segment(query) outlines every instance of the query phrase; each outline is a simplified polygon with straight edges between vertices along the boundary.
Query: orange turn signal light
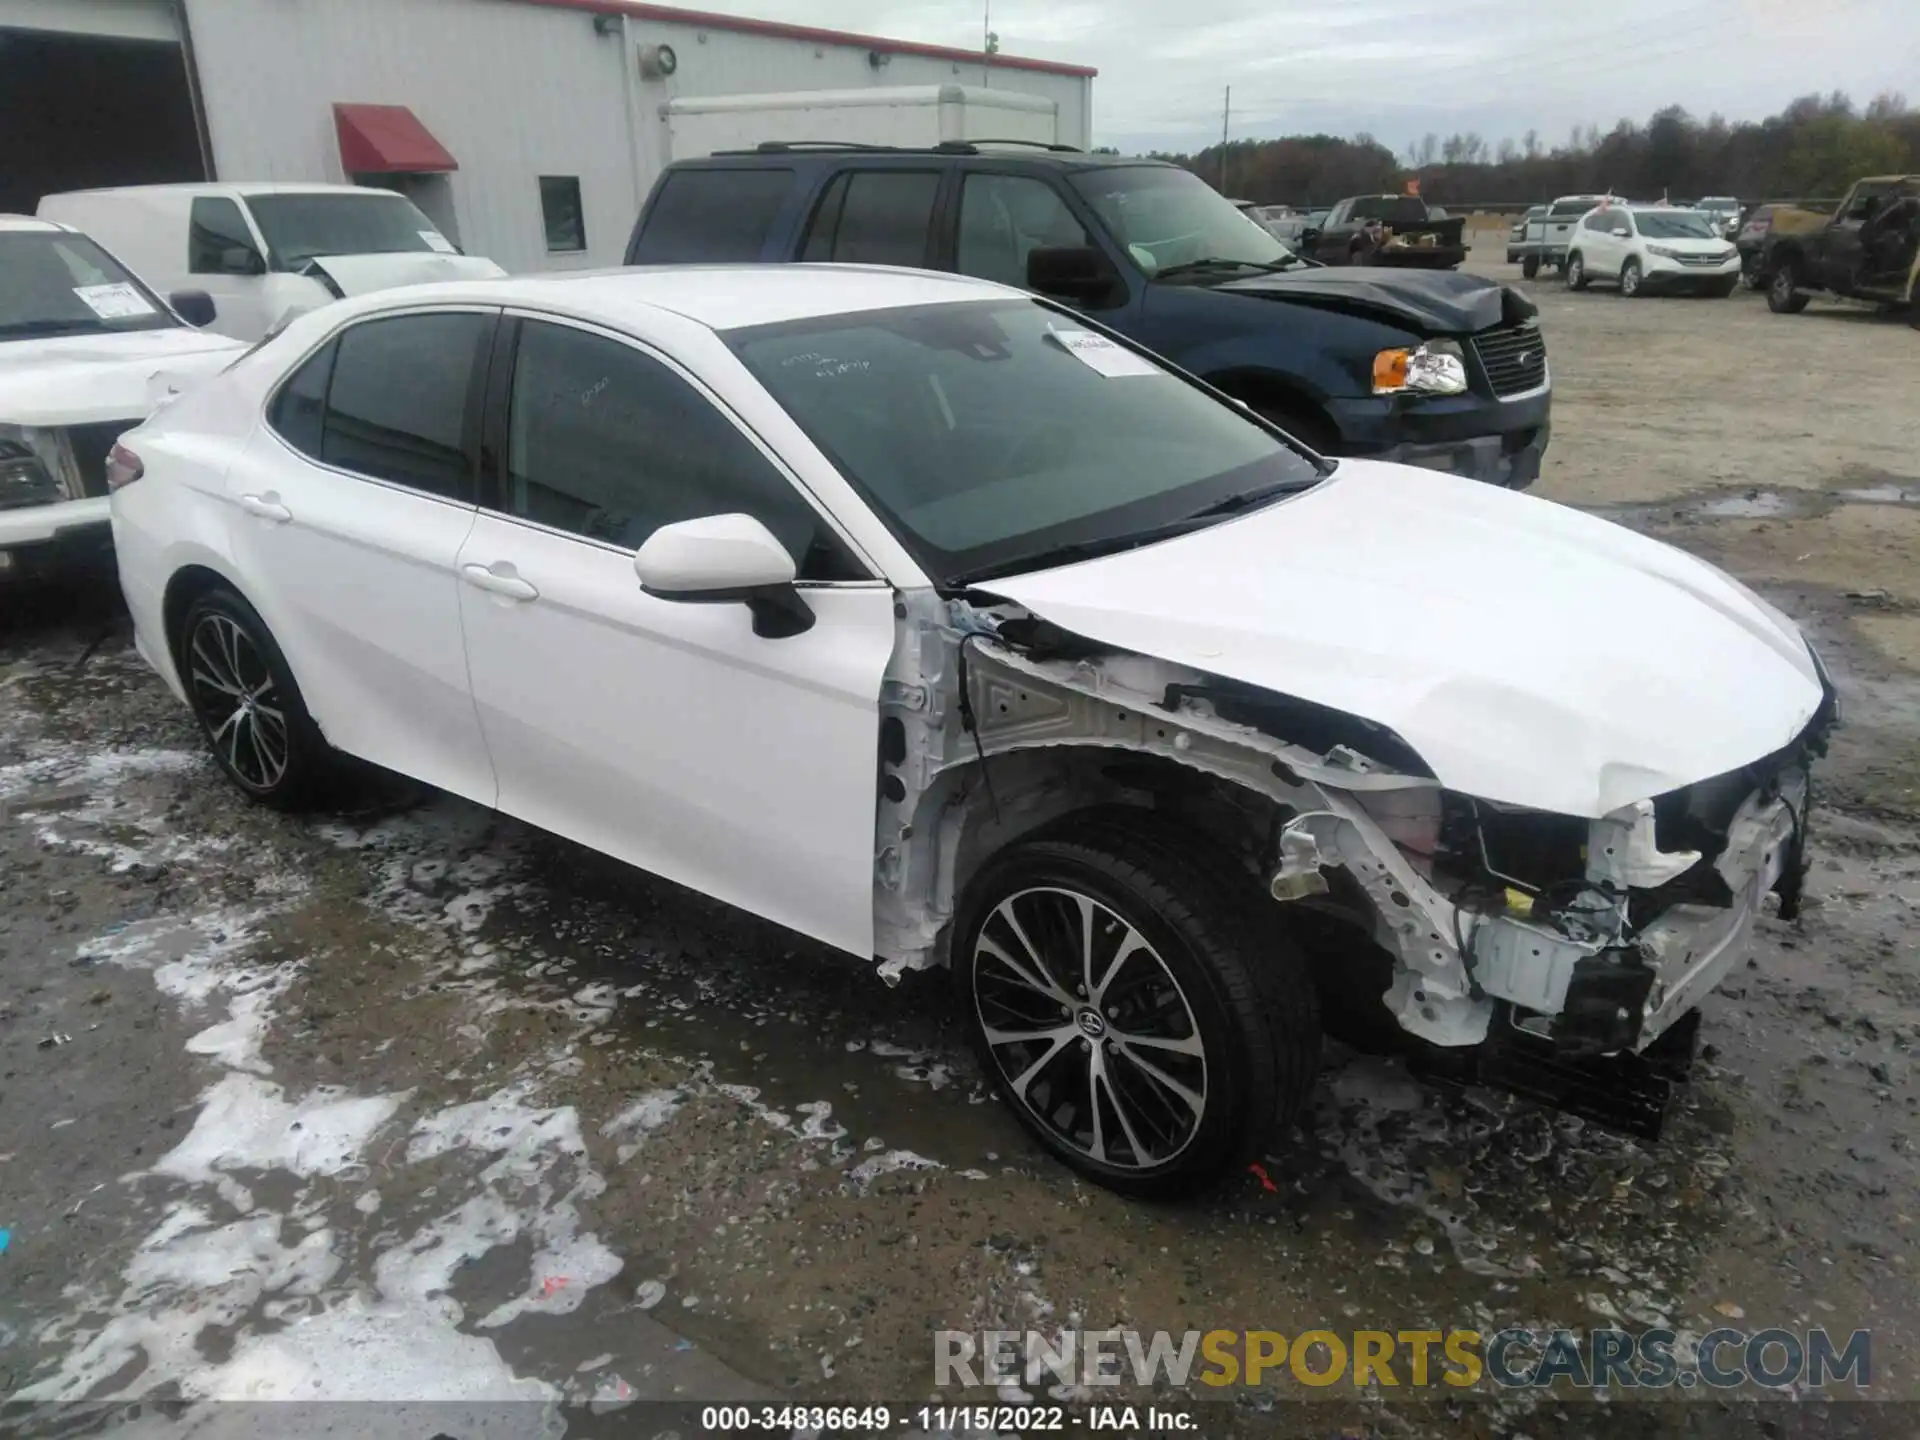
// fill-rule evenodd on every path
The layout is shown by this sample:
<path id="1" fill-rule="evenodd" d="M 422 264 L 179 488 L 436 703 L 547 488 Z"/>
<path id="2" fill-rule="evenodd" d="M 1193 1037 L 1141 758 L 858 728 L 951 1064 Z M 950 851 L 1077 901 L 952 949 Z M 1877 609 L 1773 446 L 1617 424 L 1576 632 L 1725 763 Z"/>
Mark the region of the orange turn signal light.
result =
<path id="1" fill-rule="evenodd" d="M 1405 349 L 1379 351 L 1374 358 L 1372 381 L 1374 394 L 1394 393 L 1405 389 L 1408 377 L 1411 352 Z"/>

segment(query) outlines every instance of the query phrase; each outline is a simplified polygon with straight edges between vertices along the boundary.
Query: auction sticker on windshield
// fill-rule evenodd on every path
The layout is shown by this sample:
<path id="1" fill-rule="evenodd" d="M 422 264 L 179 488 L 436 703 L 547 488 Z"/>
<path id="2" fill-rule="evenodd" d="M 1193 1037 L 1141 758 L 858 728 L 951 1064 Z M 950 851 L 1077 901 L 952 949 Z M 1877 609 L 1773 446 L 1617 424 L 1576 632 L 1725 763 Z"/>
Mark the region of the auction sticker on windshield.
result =
<path id="1" fill-rule="evenodd" d="M 73 293 L 100 318 L 106 320 L 130 318 L 154 314 L 154 307 L 133 285 L 123 282 L 76 287 Z"/>
<path id="2" fill-rule="evenodd" d="M 420 238 L 433 250 L 439 253 L 448 254 L 456 253 L 456 248 L 444 235 L 436 231 L 419 231 Z"/>
<path id="3" fill-rule="evenodd" d="M 1049 338 L 1104 377 L 1151 376 L 1161 373 L 1142 357 L 1093 332 L 1048 330 Z"/>

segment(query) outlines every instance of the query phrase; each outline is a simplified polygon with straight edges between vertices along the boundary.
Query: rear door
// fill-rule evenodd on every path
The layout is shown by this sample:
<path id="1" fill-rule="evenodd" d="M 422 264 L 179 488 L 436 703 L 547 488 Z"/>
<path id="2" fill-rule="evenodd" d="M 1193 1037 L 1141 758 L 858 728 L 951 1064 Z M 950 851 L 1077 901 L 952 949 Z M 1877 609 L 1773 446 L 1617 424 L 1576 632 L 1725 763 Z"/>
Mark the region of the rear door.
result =
<path id="1" fill-rule="evenodd" d="M 330 743 L 351 754 L 489 806 L 495 801 L 494 778 L 468 681 L 454 565 L 474 521 L 479 407 L 486 353 L 498 312 L 480 308 L 450 308 L 372 317 L 348 326 L 307 359 L 270 401 L 268 417 L 227 477 L 231 543 L 243 585 L 289 659 L 309 709 Z"/>
<path id="2" fill-rule="evenodd" d="M 829 262 L 951 269 L 951 260 L 937 240 L 936 216 L 941 210 L 943 184 L 951 166 L 880 166 L 841 170 L 824 188 L 807 221 L 796 258 L 804 262 Z"/>
<path id="3" fill-rule="evenodd" d="M 795 170 L 789 166 L 729 165 L 667 170 L 646 205 L 625 258 L 627 264 L 743 263 L 793 258 L 773 248 L 792 230 L 786 211 L 797 203 Z"/>
<path id="4" fill-rule="evenodd" d="M 1816 266 L 1820 283 L 1837 294 L 1848 294 L 1859 280 L 1864 254 L 1861 232 L 1891 198 L 1886 185 L 1859 184 L 1822 235 Z"/>

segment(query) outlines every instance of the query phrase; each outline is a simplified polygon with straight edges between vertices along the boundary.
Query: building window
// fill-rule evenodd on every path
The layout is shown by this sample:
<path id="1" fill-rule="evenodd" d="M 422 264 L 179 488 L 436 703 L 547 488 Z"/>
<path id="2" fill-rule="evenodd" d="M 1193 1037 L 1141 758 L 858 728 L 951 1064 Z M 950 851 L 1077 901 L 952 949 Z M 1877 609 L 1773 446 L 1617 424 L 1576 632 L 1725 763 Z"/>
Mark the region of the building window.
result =
<path id="1" fill-rule="evenodd" d="M 549 253 L 582 253 L 587 248 L 580 185 L 577 177 L 541 176 L 539 182 L 547 249 Z"/>

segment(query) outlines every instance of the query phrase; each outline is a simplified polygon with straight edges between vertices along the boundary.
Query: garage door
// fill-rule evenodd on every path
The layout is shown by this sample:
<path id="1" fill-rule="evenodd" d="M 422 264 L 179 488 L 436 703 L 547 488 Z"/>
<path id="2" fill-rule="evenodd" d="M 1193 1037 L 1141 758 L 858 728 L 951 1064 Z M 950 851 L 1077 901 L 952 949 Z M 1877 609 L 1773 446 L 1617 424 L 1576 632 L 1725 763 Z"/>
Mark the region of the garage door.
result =
<path id="1" fill-rule="evenodd" d="M 205 175 L 187 70 L 173 6 L 164 0 L 0 0 L 0 211 L 32 212 L 44 192 L 99 186 L 201 180 Z"/>

